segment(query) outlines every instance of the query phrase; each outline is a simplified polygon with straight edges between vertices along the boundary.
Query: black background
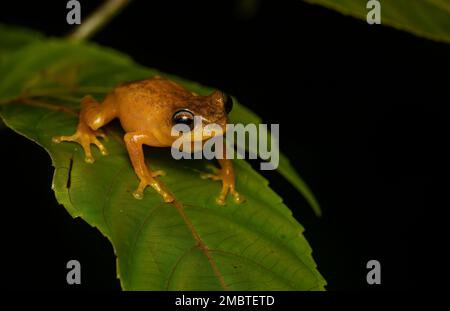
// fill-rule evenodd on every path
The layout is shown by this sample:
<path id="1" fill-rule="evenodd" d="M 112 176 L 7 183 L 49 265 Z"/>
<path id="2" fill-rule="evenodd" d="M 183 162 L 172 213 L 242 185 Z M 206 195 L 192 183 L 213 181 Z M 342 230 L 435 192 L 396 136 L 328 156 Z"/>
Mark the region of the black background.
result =
<path id="1" fill-rule="evenodd" d="M 416 286 L 415 258 L 425 247 L 420 243 L 421 227 L 418 220 L 424 211 L 430 213 L 439 207 L 428 192 L 432 187 L 432 173 L 443 170 L 438 160 L 448 159 L 444 138 L 448 132 L 447 86 L 450 63 L 450 46 L 420 38 L 388 27 L 373 25 L 298 0 L 262 1 L 255 13 L 246 16 L 238 12 L 237 1 L 148 1 L 136 0 L 93 39 L 97 42 L 129 54 L 139 63 L 227 91 L 260 115 L 266 123 L 280 123 L 281 148 L 311 187 L 322 205 L 324 216 L 318 219 L 291 185 L 275 172 L 263 172 L 274 190 L 281 195 L 296 217 L 306 228 L 305 235 L 312 246 L 319 270 L 327 280 L 329 290 L 353 290 L 406 289 Z M 1 246 L 2 287 L 21 289 L 120 289 L 115 276 L 115 261 L 112 247 L 100 233 L 79 219 L 73 220 L 56 201 L 50 188 L 53 171 L 49 157 L 42 148 L 4 128 L 0 133 L 2 170 L 0 242 Z M 0 10 L 0 21 L 34 28 L 52 36 L 64 36 L 71 28 L 66 22 L 66 1 L 15 1 Z M 78 259 L 82 266 L 82 286 L 66 285 L 66 261 Z M 382 285 L 366 284 L 366 262 L 376 258 L 382 266 Z M 81 1 L 83 18 L 101 1 Z"/>

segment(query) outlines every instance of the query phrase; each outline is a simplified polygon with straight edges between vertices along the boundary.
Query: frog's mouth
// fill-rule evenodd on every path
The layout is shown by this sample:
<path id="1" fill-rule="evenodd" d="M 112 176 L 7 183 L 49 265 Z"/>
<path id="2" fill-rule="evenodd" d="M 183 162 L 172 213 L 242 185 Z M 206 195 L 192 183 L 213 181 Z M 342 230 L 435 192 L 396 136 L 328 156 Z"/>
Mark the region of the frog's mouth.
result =
<path id="1" fill-rule="evenodd" d="M 226 118 L 223 118 L 214 122 L 202 117 L 200 126 L 198 125 L 193 129 L 194 135 L 194 139 L 198 141 L 199 140 L 203 140 L 201 141 L 207 140 L 213 137 L 225 135 L 227 126 L 226 122 L 227 122 Z"/>

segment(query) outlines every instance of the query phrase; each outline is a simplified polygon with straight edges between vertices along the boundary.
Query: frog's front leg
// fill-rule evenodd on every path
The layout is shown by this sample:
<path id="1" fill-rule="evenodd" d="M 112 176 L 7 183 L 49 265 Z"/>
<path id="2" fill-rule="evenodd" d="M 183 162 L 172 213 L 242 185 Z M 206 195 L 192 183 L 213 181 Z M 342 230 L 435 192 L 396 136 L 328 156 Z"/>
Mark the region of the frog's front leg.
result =
<path id="1" fill-rule="evenodd" d="M 98 137 L 105 138 L 105 135 L 100 131 L 98 129 L 116 117 L 116 110 L 113 102 L 108 96 L 102 104 L 100 104 L 92 97 L 88 95 L 82 98 L 81 103 L 81 109 L 79 117 L 79 122 L 75 134 L 68 136 L 64 136 L 54 137 L 53 140 L 56 144 L 64 141 L 77 142 L 81 145 L 84 150 L 85 156 L 85 161 L 89 163 L 93 163 L 94 159 L 91 152 L 90 145 L 95 144 L 99 149 L 103 155 L 107 155 L 107 150 L 97 138 Z"/>
<path id="2" fill-rule="evenodd" d="M 174 197 L 165 188 L 163 184 L 154 178 L 166 174 L 162 171 L 158 171 L 152 172 L 146 165 L 143 152 L 143 144 L 151 145 L 151 138 L 145 134 L 137 132 L 132 133 L 127 133 L 124 138 L 129 155 L 135 172 L 140 180 L 139 186 L 133 194 L 136 199 L 142 199 L 144 191 L 147 186 L 150 186 L 158 192 L 163 198 L 165 202 L 174 202 Z"/>
<path id="3" fill-rule="evenodd" d="M 215 174 L 202 174 L 201 177 L 205 179 L 208 178 L 215 180 L 222 180 L 222 188 L 220 193 L 217 199 L 216 198 L 217 203 L 221 205 L 225 205 L 225 202 L 227 194 L 230 193 L 233 197 L 236 203 L 241 203 L 245 201 L 243 197 L 235 190 L 235 178 L 233 166 L 231 160 L 227 159 L 217 159 L 222 169 L 213 168 Z"/>

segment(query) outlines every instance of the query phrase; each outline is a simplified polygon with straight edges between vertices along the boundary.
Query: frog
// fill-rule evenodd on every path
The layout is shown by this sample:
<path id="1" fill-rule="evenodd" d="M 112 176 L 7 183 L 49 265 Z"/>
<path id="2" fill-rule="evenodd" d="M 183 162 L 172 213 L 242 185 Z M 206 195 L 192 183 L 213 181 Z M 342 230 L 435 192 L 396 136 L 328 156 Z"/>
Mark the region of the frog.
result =
<path id="1" fill-rule="evenodd" d="M 188 90 L 172 80 L 161 76 L 155 76 L 147 79 L 123 83 L 118 85 L 99 102 L 91 95 L 84 96 L 81 100 L 81 106 L 77 128 L 74 134 L 69 136 L 56 136 L 52 139 L 54 143 L 69 142 L 76 142 L 82 146 L 87 164 L 95 162 L 91 149 L 91 145 L 95 145 L 103 156 L 108 155 L 108 151 L 100 139 L 108 139 L 102 128 L 113 120 L 118 119 L 125 133 L 123 139 L 133 168 L 139 180 L 139 185 L 132 195 L 137 199 L 142 199 L 147 186 L 153 188 L 162 198 L 164 202 L 169 203 L 174 202 L 175 198 L 159 178 L 167 174 L 162 170 L 153 171 L 146 163 L 143 149 L 144 145 L 152 147 L 170 147 L 177 138 L 171 132 L 173 126 L 180 124 L 188 126 L 191 132 L 192 137 L 200 137 L 202 144 L 212 137 L 203 133 L 199 136 L 195 136 L 194 118 L 199 117 L 204 124 L 218 124 L 225 134 L 228 117 L 233 105 L 233 98 L 222 91 L 216 90 L 208 95 L 199 95 Z M 241 203 L 245 201 L 244 197 L 236 191 L 234 167 L 232 161 L 225 158 L 217 159 L 221 169 L 208 165 L 214 172 L 201 174 L 200 178 L 222 181 L 222 186 L 220 192 L 216 198 L 216 202 L 220 205 L 225 205 L 227 196 L 231 195 L 236 203 Z"/>

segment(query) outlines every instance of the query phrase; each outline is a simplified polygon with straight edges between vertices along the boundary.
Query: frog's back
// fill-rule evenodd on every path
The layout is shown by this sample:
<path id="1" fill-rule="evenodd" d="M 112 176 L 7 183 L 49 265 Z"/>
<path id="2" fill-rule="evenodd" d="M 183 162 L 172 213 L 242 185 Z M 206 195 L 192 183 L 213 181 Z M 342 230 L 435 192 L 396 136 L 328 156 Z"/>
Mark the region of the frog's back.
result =
<path id="1" fill-rule="evenodd" d="M 193 96 L 189 91 L 169 80 L 159 77 L 155 77 L 150 79 L 128 82 L 120 85 L 114 90 L 114 94 L 118 108 L 118 115 L 123 127 L 125 131 L 129 132 L 136 131 L 152 131 L 155 127 L 163 125 L 170 125 L 170 119 L 168 116 L 172 114 L 174 109 Z"/>
<path id="2" fill-rule="evenodd" d="M 193 94 L 181 86 L 170 80 L 163 78 L 159 76 L 154 77 L 149 79 L 133 81 L 121 84 L 116 88 L 116 91 L 123 92 L 139 92 L 148 93 L 155 96 L 170 97 L 188 97 L 193 96 Z"/>

